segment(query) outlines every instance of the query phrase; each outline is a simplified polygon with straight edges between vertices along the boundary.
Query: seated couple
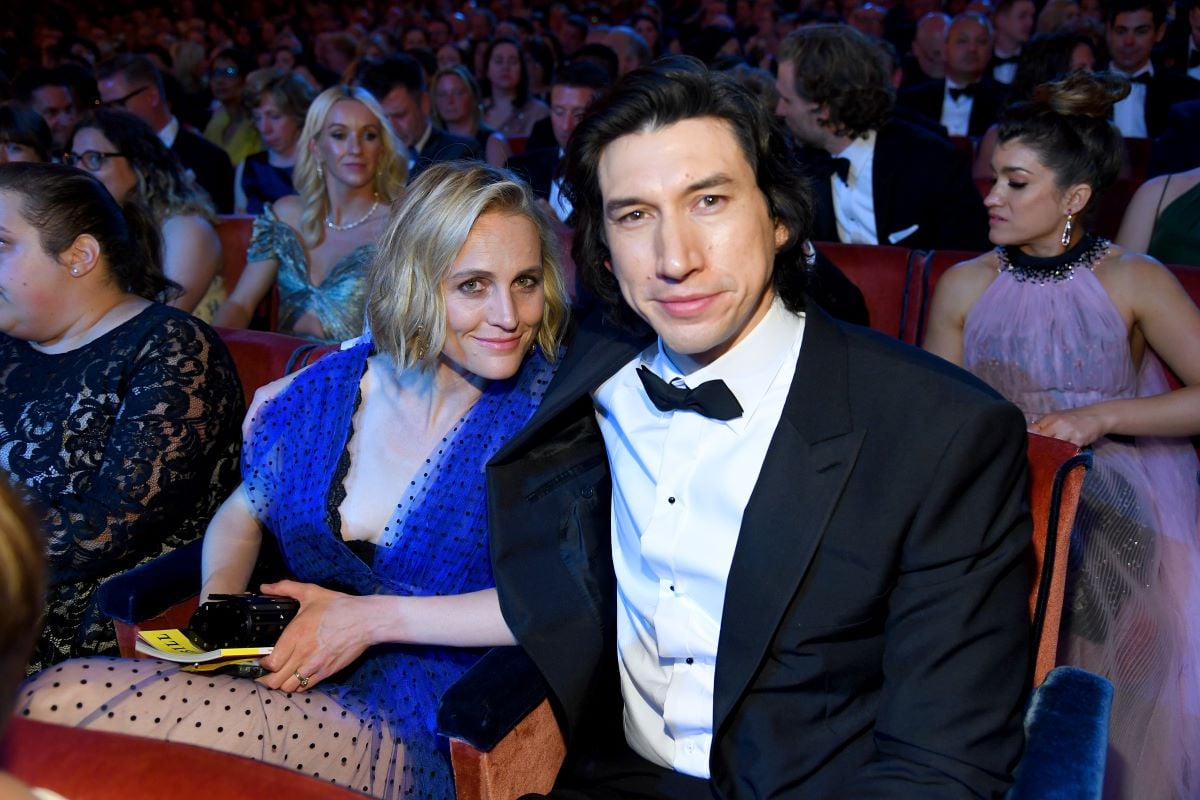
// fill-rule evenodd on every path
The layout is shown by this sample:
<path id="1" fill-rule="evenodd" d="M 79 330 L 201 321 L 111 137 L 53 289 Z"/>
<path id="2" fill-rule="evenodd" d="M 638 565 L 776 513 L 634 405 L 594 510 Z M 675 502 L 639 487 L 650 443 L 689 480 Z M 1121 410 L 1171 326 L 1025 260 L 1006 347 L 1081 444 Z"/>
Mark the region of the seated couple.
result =
<path id="1" fill-rule="evenodd" d="M 555 797 L 982 797 L 1003 793 L 1021 749 L 1028 652 L 1024 423 L 1021 413 L 956 367 L 885 338 L 835 321 L 806 299 L 803 248 L 812 222 L 812 203 L 767 109 L 729 77 L 689 59 L 673 59 L 630 74 L 584 118 L 568 144 L 565 175 L 578 220 L 574 255 L 600 305 L 568 333 L 566 355 L 532 417 L 486 427 L 486 444 L 466 438 L 482 399 L 440 458 L 440 469 L 458 468 L 454 444 L 471 442 L 469 475 L 486 461 L 487 531 L 497 592 L 471 592 L 489 585 L 485 551 L 478 581 L 439 582 L 445 598 L 350 598 L 319 587 L 276 584 L 266 590 L 300 596 L 303 610 L 269 659 L 268 691 L 247 683 L 220 684 L 213 706 L 231 709 L 218 721 L 191 716 L 205 678 L 179 689 L 176 673 L 121 675 L 130 706 L 85 715 L 92 724 L 186 729 L 214 725 L 213 741 L 252 738 L 261 755 L 299 767 L 347 758 L 357 786 L 393 796 L 391 769 L 421 796 L 451 796 L 423 755 L 435 746 L 394 731 L 444 685 L 400 669 L 375 675 L 357 694 L 339 669 L 377 640 L 472 645 L 518 640 L 544 674 L 569 746 Z M 267 407 L 248 446 L 242 516 L 261 515 L 301 579 L 327 582 L 328 563 L 348 563 L 336 586 L 359 594 L 430 586 L 425 572 L 462 571 L 463 496 L 478 500 L 477 536 L 483 538 L 483 486 L 449 489 L 433 531 L 379 539 L 374 557 L 406 570 L 385 588 L 369 567 L 356 567 L 337 534 L 375 528 L 355 506 L 356 451 L 313 464 L 322 481 L 348 460 L 346 501 L 316 491 L 315 513 L 279 507 L 256 486 L 305 482 L 281 455 L 261 455 L 309 394 L 339 384 L 316 365 Z M 468 346 L 495 353 L 519 324 L 460 325 L 456 292 L 505 290 L 515 299 L 527 259 L 507 255 L 517 237 L 476 223 L 466 250 L 477 235 L 500 264 L 440 283 L 447 311 L 442 362 L 464 364 Z M 21 702 L 41 717 L 77 720 L 78 682 L 90 676 L 76 663 L 72 675 L 46 675 Z M 360 665 L 423 658 L 442 666 L 467 656 L 389 643 L 372 647 Z M 372 368 L 364 376 L 353 430 L 412 446 L 402 428 L 370 427 Z M 397 338 L 378 326 L 377 298 L 370 317 L 379 349 L 411 353 L 415 327 Z M 277 518 L 297 516 L 312 543 L 300 559 Z M 533 356 L 516 379 L 538 381 L 541 356 Z M 222 561 L 210 557 L 205 568 L 210 592 Z M 329 410 L 304 429 L 335 429 Z M 413 473 L 380 460 L 371 474 Z M 424 264 L 426 240 L 405 234 Z M 552 271 L 538 272 L 550 307 Z M 240 737 L 251 718 L 272 717 Z M 418 397 L 394 392 L 397 407 Z"/>

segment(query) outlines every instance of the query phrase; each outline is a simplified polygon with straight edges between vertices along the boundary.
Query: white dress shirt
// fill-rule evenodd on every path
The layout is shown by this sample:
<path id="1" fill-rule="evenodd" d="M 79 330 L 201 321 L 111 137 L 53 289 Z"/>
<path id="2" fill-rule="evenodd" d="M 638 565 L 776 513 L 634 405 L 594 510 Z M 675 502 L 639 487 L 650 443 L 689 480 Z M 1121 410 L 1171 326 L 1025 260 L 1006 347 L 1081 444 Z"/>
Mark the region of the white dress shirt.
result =
<path id="1" fill-rule="evenodd" d="M 1132 83 L 1129 95 L 1115 104 L 1113 110 L 1113 120 L 1124 137 L 1148 137 L 1145 116 L 1145 108 L 1148 86 L 1141 83 Z M 1112 72 L 1131 78 L 1137 77 L 1143 74 L 1154 75 L 1153 65 L 1149 62 L 1134 73 L 1127 73 L 1114 67 L 1110 68 Z"/>
<path id="2" fill-rule="evenodd" d="M 659 342 L 649 347 L 596 390 L 593 396 L 613 475 L 612 514 L 613 559 L 618 586 L 617 605 L 618 660 L 624 705 L 624 730 L 630 747 L 648 761 L 696 777 L 708 778 L 713 719 L 714 678 L 727 579 L 744 513 L 791 386 L 804 331 L 804 316 L 790 313 L 777 298 L 762 321 L 739 344 L 711 364 L 685 377 L 689 387 L 717 378 L 724 380 L 743 408 L 743 416 L 729 421 L 714 420 L 692 411 L 659 411 L 646 395 L 635 369 L 644 364 L 668 382 L 684 379 Z"/>
<path id="3" fill-rule="evenodd" d="M 962 94 L 956 99 L 951 96 L 950 92 L 951 88 L 958 89 L 965 88 L 966 84 L 959 84 L 947 78 L 944 86 L 942 110 L 940 121 L 950 136 L 968 136 L 969 127 L 974 98 L 966 94 Z"/>
<path id="4" fill-rule="evenodd" d="M 549 204 L 556 215 L 561 222 L 566 223 L 568 218 L 573 210 L 573 206 L 567 197 L 562 191 L 562 177 L 554 177 L 551 181 L 549 196 Z M 564 150 L 560 147 L 559 154 L 560 163 L 564 156 Z"/>
<path id="5" fill-rule="evenodd" d="M 873 193 L 873 163 L 876 132 L 871 130 L 865 137 L 856 139 L 836 156 L 850 160 L 849 174 L 845 183 L 836 173 L 830 177 L 838 237 L 841 242 L 859 244 L 878 244 Z"/>
<path id="6" fill-rule="evenodd" d="M 168 149 L 172 147 L 180 129 L 180 124 L 176 116 L 172 116 L 169 122 L 162 129 L 157 132 L 157 136 Z"/>

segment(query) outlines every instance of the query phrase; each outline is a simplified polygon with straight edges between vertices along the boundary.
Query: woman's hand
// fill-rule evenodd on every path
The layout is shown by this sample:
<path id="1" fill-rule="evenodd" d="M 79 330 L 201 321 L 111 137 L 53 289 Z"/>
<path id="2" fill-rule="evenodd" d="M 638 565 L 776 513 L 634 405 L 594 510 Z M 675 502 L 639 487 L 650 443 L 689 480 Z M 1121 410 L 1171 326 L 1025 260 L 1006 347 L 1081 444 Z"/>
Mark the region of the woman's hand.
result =
<path id="1" fill-rule="evenodd" d="M 1067 411 L 1051 413 L 1035 421 L 1030 427 L 1033 432 L 1046 436 L 1068 441 L 1080 447 L 1089 445 L 1108 434 L 1111 430 L 1108 415 L 1100 411 L 1096 405 Z"/>
<path id="2" fill-rule="evenodd" d="M 261 659 L 260 664 L 271 672 L 258 681 L 271 688 L 294 692 L 310 689 L 324 679 L 340 671 L 356 659 L 374 642 L 371 633 L 372 621 L 377 615 L 364 607 L 379 599 L 375 597 L 357 597 L 329 590 L 316 585 L 286 580 L 263 585 L 261 589 L 264 594 L 292 597 L 300 602 L 300 610 L 284 631 L 271 654 Z"/>

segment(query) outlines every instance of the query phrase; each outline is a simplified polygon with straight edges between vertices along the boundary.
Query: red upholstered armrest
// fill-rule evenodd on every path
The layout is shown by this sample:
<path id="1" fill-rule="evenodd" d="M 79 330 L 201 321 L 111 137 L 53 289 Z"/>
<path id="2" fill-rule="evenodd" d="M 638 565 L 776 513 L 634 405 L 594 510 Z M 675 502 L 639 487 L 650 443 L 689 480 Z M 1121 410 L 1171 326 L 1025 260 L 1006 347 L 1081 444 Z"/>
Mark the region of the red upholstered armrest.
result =
<path id="1" fill-rule="evenodd" d="M 244 798 L 285 798 L 289 800 L 349 800 L 365 796 L 297 772 L 198 747 L 112 733 L 64 727 L 14 717 L 0 749 L 0 769 L 7 770 L 29 785 L 50 789 L 72 800 L 160 800 L 167 797 L 177 800 L 204 800 Z"/>

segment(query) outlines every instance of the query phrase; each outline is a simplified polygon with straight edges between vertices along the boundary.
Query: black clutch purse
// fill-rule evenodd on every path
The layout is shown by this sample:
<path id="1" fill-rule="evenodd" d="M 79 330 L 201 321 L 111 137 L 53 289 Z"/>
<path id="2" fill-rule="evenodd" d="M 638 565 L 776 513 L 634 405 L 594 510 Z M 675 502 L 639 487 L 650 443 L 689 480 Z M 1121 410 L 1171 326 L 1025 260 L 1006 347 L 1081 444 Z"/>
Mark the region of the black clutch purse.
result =
<path id="1" fill-rule="evenodd" d="M 246 593 L 242 594 L 214 594 L 194 612 L 189 624 L 190 639 L 206 650 L 240 647 L 258 647 L 273 646 L 287 625 L 300 609 L 299 602 L 293 598 Z"/>

